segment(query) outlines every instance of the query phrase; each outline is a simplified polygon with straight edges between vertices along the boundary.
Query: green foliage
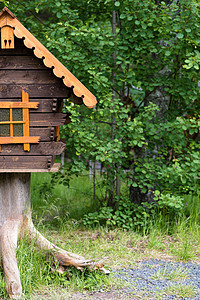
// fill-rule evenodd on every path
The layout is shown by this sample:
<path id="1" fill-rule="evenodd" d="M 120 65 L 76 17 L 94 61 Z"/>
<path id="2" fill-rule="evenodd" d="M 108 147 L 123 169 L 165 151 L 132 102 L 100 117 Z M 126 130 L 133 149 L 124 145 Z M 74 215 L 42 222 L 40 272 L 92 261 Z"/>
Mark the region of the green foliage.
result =
<path id="1" fill-rule="evenodd" d="M 38 38 L 97 96 L 98 106 L 92 110 L 72 104 L 70 100 L 66 100 L 65 111 L 71 114 L 71 123 L 67 126 L 63 126 L 62 136 L 66 141 L 66 148 L 73 163 L 68 171 L 67 178 L 62 175 L 53 178 L 68 185 L 68 177 L 88 169 L 87 161 L 98 161 L 104 164 L 103 196 L 99 205 L 117 207 L 120 194 L 116 196 L 115 187 L 117 179 L 127 183 L 127 190 L 131 187 L 139 189 L 141 194 L 145 196 L 158 190 L 165 198 L 165 205 L 173 203 L 172 198 L 176 198 L 183 194 L 199 194 L 198 188 L 200 176 L 199 139 L 200 123 L 198 114 L 200 109 L 199 60 L 200 47 L 199 14 L 200 14 L 198 1 L 147 1 L 128 0 L 120 1 L 88 1 L 84 0 L 72 1 L 61 0 L 27 1 L 8 1 L 9 6 L 30 30 Z M 116 23 L 112 20 L 112 15 L 116 15 Z"/>
<path id="2" fill-rule="evenodd" d="M 152 227 L 152 223 L 156 224 L 156 228 L 173 232 L 173 227 L 179 218 L 184 219 L 188 219 L 188 223 L 192 226 L 200 221 L 200 207 L 199 196 L 185 195 L 181 196 L 177 196 L 167 193 L 166 194 L 155 191 L 154 202 L 150 203 L 144 202 L 140 205 L 132 203 L 126 194 L 122 197 L 116 209 L 109 207 L 98 205 L 96 210 L 95 204 L 91 193 L 92 183 L 87 176 L 78 177 L 74 176 L 70 183 L 69 187 L 64 186 L 60 183 L 55 186 L 49 193 L 50 188 L 45 189 L 45 193 L 40 193 L 44 183 L 49 183 L 51 178 L 49 174 L 32 174 L 32 195 L 33 217 L 39 219 L 43 224 L 64 230 L 65 227 L 71 224 L 76 228 L 81 224 L 92 227 L 101 225 L 105 225 L 109 228 L 117 227 L 130 230 L 140 228 L 147 230 Z M 100 203 L 102 195 L 102 181 L 99 175 L 97 177 L 96 196 Z"/>
<path id="3" fill-rule="evenodd" d="M 142 202 L 141 205 L 136 204 L 125 198 L 119 201 L 118 207 L 115 211 L 112 207 L 101 207 L 99 211 L 96 211 L 92 213 L 89 213 L 83 217 L 82 222 L 84 226 L 97 226 L 104 225 L 108 228 L 113 228 L 118 227 L 123 229 L 130 230 L 141 228 L 146 230 L 153 224 L 151 223 L 157 222 L 157 215 L 161 215 L 165 218 L 174 218 L 171 223 L 175 222 L 179 217 L 183 216 L 183 197 L 166 194 L 162 194 L 158 191 L 155 192 L 154 202 L 150 203 L 146 202 Z"/>
<path id="4" fill-rule="evenodd" d="M 171 215 L 172 215 L 172 211 L 176 213 L 181 215 L 181 214 L 183 207 L 183 197 L 171 195 L 169 194 L 160 194 L 160 192 L 159 191 L 155 191 L 155 195 L 154 200 L 156 200 L 159 208 L 160 209 Z"/>

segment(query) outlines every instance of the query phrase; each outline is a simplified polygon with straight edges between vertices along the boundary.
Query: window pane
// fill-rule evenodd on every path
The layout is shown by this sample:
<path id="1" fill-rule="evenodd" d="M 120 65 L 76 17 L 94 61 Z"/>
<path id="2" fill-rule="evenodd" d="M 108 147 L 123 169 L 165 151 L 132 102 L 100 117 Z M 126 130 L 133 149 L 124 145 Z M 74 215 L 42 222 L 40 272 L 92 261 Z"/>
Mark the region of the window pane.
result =
<path id="1" fill-rule="evenodd" d="M 0 109 L 0 119 L 1 123 L 3 121 L 10 121 L 10 110 L 8 109 Z M 6 137 L 10 136 L 10 125 L 6 125 L 6 124 L 4 125 L 0 124 L 0 136 L 2 137 Z"/>
<path id="2" fill-rule="evenodd" d="M 0 109 L 0 121 L 10 121 L 10 109 Z"/>
<path id="3" fill-rule="evenodd" d="M 10 125 L 0 125 L 0 136 L 3 137 L 9 137 L 10 135 Z"/>
<path id="4" fill-rule="evenodd" d="M 23 119 L 22 113 L 22 109 L 20 109 L 16 108 L 18 109 L 13 109 L 12 111 L 13 121 L 22 121 Z"/>
<path id="5" fill-rule="evenodd" d="M 23 124 L 13 124 L 13 136 L 23 136 Z"/>

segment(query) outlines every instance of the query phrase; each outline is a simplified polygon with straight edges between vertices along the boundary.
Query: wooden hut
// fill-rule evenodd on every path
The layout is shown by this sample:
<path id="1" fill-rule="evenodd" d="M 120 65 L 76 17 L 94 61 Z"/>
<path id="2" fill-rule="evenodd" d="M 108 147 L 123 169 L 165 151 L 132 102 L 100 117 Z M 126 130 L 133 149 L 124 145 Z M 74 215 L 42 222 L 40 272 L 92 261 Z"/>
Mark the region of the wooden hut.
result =
<path id="1" fill-rule="evenodd" d="M 80 104 L 84 103 L 88 108 L 95 107 L 96 99 L 78 79 L 74 76 L 30 33 L 8 9 L 4 8 L 0 13 L 1 46 L 0 51 L 0 253 L 5 276 L 5 286 L 10 298 L 20 298 L 22 289 L 16 255 L 17 241 L 26 233 L 29 240 L 33 240 L 38 247 L 51 253 L 59 266 L 74 266 L 79 269 L 87 266 L 93 269 L 93 263 L 82 257 L 59 248 L 50 242 L 37 231 L 33 224 L 31 216 L 30 185 L 31 172 L 44 172 L 57 171 L 60 167 L 55 163 L 55 156 L 63 151 L 65 145 L 59 141 L 59 127 L 66 121 L 66 117 L 62 112 L 62 105 L 63 99 L 71 98 L 75 103 Z"/>
<path id="2" fill-rule="evenodd" d="M 59 61 L 25 28 L 11 11 L 5 7 L 0 14 L 1 41 L 0 58 L 0 173 L 9 172 L 40 172 L 57 171 L 60 167 L 55 163 L 55 156 L 60 154 L 64 148 L 64 144 L 59 141 L 59 127 L 65 122 L 66 117 L 62 112 L 62 105 L 63 99 L 71 98 L 74 103 L 80 104 L 84 103 L 87 107 L 91 108 L 96 105 L 96 99 L 92 93 Z"/>

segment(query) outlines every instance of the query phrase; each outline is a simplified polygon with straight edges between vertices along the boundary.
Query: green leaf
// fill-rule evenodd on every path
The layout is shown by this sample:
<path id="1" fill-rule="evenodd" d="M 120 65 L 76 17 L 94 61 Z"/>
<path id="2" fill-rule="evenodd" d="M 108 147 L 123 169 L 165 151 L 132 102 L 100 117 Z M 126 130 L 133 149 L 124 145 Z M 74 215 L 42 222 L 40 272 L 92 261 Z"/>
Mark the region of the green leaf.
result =
<path id="1" fill-rule="evenodd" d="M 128 16 L 127 20 L 128 18 L 128 21 L 131 21 L 133 18 L 133 16 Z"/>
<path id="2" fill-rule="evenodd" d="M 57 17 L 60 18 L 61 18 L 62 15 L 61 12 L 57 12 Z"/>
<path id="3" fill-rule="evenodd" d="M 177 38 L 181 39 L 185 36 L 181 33 L 178 33 L 177 36 Z"/>
<path id="4" fill-rule="evenodd" d="M 165 54 L 166 56 L 170 56 L 171 54 L 171 52 L 170 51 L 166 51 Z"/>
<path id="5" fill-rule="evenodd" d="M 119 7 L 120 6 L 120 2 L 118 1 L 116 1 L 115 4 L 116 7 Z"/>
<path id="6" fill-rule="evenodd" d="M 125 19 L 126 17 L 126 15 L 125 14 L 121 14 L 120 17 L 120 19 Z"/>

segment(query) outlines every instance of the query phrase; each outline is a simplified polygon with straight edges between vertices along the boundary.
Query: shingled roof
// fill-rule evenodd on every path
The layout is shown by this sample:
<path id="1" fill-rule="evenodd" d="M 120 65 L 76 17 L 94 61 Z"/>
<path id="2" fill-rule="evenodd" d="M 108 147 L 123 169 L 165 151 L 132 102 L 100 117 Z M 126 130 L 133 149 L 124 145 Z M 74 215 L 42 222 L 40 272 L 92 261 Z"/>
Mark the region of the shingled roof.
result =
<path id="1" fill-rule="evenodd" d="M 76 97 L 80 98 L 85 105 L 90 108 L 94 107 L 97 102 L 95 97 L 76 77 L 56 58 L 53 54 L 49 52 L 45 46 L 43 45 L 27 30 L 10 10 L 6 7 L 0 12 L 0 28 L 7 26 L 11 26 L 14 30 L 14 35 L 18 38 L 23 39 L 23 43 L 27 48 L 32 49 L 35 56 L 43 60 L 44 65 L 49 68 L 52 68 L 55 76 L 62 79 L 64 84 L 69 88 L 73 89 L 73 93 Z"/>

